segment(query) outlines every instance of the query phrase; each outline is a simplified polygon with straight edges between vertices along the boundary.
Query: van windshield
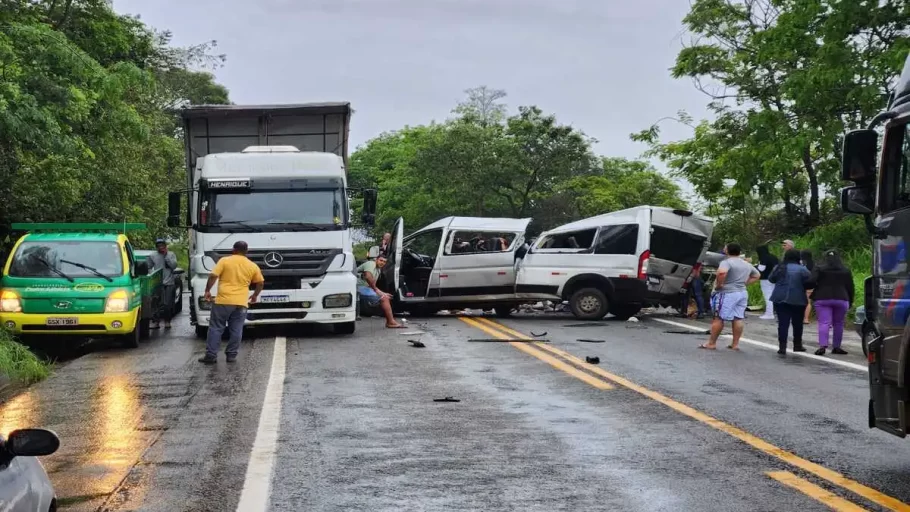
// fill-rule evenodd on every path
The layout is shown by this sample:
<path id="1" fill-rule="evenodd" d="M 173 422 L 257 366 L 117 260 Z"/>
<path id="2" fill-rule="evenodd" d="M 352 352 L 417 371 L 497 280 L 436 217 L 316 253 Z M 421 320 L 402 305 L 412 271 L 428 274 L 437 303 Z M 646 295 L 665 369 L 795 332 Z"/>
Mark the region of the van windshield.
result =
<path id="1" fill-rule="evenodd" d="M 694 267 L 705 247 L 706 237 L 674 229 L 658 226 L 652 226 L 652 231 L 650 243 L 650 257 Z"/>
<path id="2" fill-rule="evenodd" d="M 98 277 L 98 275 L 85 267 L 90 267 L 107 276 L 118 276 L 124 273 L 122 251 L 117 242 L 56 241 L 26 242 L 21 244 L 13 257 L 9 272 L 10 277 L 57 278 L 61 277 L 61 272 L 70 277 Z"/>

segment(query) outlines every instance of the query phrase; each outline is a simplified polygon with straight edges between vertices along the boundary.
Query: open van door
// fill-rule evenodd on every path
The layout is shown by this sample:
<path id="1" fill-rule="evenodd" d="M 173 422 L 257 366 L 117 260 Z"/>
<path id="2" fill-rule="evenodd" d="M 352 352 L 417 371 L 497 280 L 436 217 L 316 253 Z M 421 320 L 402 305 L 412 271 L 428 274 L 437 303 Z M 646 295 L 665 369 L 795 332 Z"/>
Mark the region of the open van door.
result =
<path id="1" fill-rule="evenodd" d="M 383 277 L 387 287 L 387 292 L 397 296 L 399 286 L 402 254 L 403 234 L 403 218 L 399 217 L 395 223 L 391 232 L 392 236 L 389 246 L 390 247 L 386 265 L 382 272 Z"/>
<path id="2" fill-rule="evenodd" d="M 649 292 L 664 295 L 678 294 L 684 287 L 688 277 L 708 247 L 713 230 L 713 222 L 687 211 L 653 208 L 651 214 L 649 253 L 647 273 L 649 278 Z M 652 277 L 659 279 L 659 285 L 650 281 Z"/>

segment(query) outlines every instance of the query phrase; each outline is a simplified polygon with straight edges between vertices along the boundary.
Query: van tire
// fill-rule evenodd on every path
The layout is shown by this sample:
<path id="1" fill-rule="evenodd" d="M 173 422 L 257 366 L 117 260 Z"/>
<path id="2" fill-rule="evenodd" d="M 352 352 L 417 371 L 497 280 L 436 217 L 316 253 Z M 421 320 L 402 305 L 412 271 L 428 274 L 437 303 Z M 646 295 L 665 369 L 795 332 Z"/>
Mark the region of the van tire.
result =
<path id="1" fill-rule="evenodd" d="M 123 335 L 122 339 L 122 343 L 124 347 L 129 348 L 138 348 L 140 345 L 141 332 L 141 328 L 139 324 L 137 324 L 132 332 L 127 334 Z"/>
<path id="2" fill-rule="evenodd" d="M 589 287 L 578 289 L 573 293 L 569 299 L 569 306 L 571 311 L 576 318 L 583 320 L 599 320 L 607 315 L 609 308 L 609 303 L 605 294 L 600 289 Z"/>
<path id="3" fill-rule="evenodd" d="M 619 305 L 613 306 L 609 312 L 611 314 L 615 317 L 621 320 L 627 320 L 635 315 L 640 312 L 641 306 L 634 304 L 623 304 Z"/>
<path id="4" fill-rule="evenodd" d="M 506 305 L 498 306 L 494 307 L 494 311 L 499 318 L 507 318 L 511 316 L 515 305 Z"/>

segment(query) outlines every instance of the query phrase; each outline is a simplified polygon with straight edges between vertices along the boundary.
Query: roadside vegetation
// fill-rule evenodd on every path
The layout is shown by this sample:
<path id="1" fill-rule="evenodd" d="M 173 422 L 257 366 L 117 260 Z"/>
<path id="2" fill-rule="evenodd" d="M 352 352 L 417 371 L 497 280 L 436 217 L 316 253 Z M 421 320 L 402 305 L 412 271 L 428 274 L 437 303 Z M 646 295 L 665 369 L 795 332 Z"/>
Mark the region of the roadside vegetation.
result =
<path id="1" fill-rule="evenodd" d="M 40 359 L 25 346 L 17 342 L 13 336 L 4 329 L 0 328 L 0 375 L 6 376 L 15 383 L 30 384 L 43 380 L 50 375 L 51 365 Z"/>

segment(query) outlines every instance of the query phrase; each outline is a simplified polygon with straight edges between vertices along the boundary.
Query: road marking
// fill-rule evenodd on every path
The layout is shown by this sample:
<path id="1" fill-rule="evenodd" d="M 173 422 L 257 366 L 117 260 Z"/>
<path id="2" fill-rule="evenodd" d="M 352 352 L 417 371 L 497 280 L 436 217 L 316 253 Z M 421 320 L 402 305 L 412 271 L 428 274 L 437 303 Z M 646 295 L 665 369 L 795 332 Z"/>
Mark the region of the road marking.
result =
<path id="1" fill-rule="evenodd" d="M 268 511 L 271 479 L 276 453 L 280 421 L 281 403 L 286 370 L 286 337 L 277 337 L 274 343 L 272 363 L 256 434 L 249 460 L 241 496 L 236 511 L 241 512 L 264 512 Z"/>
<path id="2" fill-rule="evenodd" d="M 867 510 L 847 500 L 789 472 L 785 471 L 770 471 L 765 473 L 769 477 L 779 482 L 804 494 L 838 512 L 863 512 Z"/>
<path id="3" fill-rule="evenodd" d="M 793 355 L 848 368 L 868 373 L 867 366 L 831 358 L 820 356 L 806 352 L 787 352 Z M 650 318 L 652 320 L 666 324 L 697 331 L 705 331 L 709 328 L 698 327 L 674 321 L 656 318 Z M 779 349 L 779 345 L 754 340 L 743 337 L 739 340 L 744 343 L 776 351 Z M 732 335 L 725 334 L 720 337 L 732 339 Z"/>
<path id="4" fill-rule="evenodd" d="M 605 390 L 614 389 L 613 385 L 580 370 L 556 358 L 529 347 L 527 343 L 521 342 L 509 342 L 509 344 L 522 351 L 536 358 L 549 364 L 553 367 L 570 375 L 598 389 Z M 502 333 L 484 325 L 472 318 L 463 317 L 459 317 L 463 322 L 487 333 L 499 339 L 506 339 Z"/>
<path id="5" fill-rule="evenodd" d="M 682 414 L 730 435 L 760 451 L 865 498 L 892 511 L 910 512 L 909 505 L 872 488 L 850 479 L 839 473 L 795 455 L 741 429 L 699 411 L 682 403 L 593 365 L 585 365 L 587 370 L 626 388 L 637 392 Z M 512 336 L 532 341 L 533 338 L 489 319 L 484 319 L 487 324 L 496 326 L 500 331 L 502 336 Z M 573 362 L 580 361 L 577 357 L 547 344 L 533 343 L 536 347 Z"/>

